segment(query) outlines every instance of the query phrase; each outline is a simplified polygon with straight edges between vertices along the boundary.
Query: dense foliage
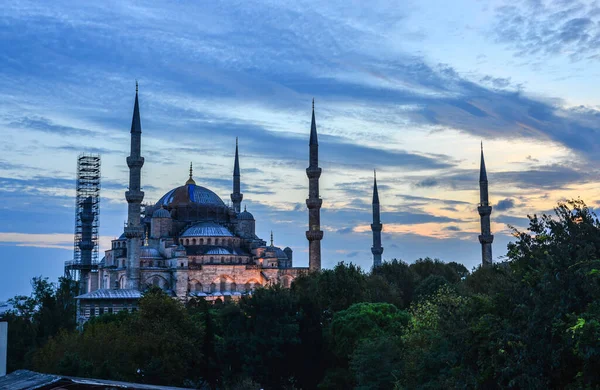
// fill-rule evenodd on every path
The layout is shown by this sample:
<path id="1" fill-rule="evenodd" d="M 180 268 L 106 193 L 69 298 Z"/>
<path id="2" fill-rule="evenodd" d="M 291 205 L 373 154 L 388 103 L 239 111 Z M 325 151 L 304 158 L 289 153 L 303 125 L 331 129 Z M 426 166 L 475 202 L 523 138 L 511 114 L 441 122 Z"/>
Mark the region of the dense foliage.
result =
<path id="1" fill-rule="evenodd" d="M 9 370 L 25 367 L 41 371 L 131 381 L 217 389 L 442 389 L 464 388 L 497 389 L 600 388 L 600 221 L 580 200 L 557 205 L 555 216 L 531 216 L 528 232 L 513 231 L 516 241 L 508 246 L 507 262 L 469 272 L 463 265 L 425 258 L 410 264 L 393 260 L 368 273 L 353 265 L 339 264 L 335 268 L 297 278 L 290 289 L 275 287 L 261 289 L 237 302 L 210 303 L 194 299 L 184 306 L 156 289 L 146 292 L 136 313 L 105 314 L 87 323 L 82 332 L 74 330 L 73 290 L 64 279 L 58 288 L 41 279 L 35 279 L 32 297 L 15 299 L 17 311 L 6 316 L 10 323 Z"/>

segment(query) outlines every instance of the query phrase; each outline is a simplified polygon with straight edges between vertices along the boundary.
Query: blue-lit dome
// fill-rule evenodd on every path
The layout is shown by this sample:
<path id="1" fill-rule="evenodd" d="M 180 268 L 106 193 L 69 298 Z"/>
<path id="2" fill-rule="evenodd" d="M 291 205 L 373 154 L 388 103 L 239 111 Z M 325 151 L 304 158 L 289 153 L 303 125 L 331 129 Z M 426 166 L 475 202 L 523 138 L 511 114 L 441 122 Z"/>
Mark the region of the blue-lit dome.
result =
<path id="1" fill-rule="evenodd" d="M 224 203 L 219 196 L 207 188 L 191 183 L 176 188 L 166 193 L 156 204 L 157 207 L 168 206 L 173 206 L 189 204 L 191 203 L 201 205 L 222 207 L 226 207 Z"/>
<path id="2" fill-rule="evenodd" d="M 233 235 L 227 228 L 216 223 L 210 222 L 202 222 L 194 225 L 186 229 L 180 237 L 182 238 L 191 237 L 233 237 Z"/>
<path id="3" fill-rule="evenodd" d="M 168 210 L 165 209 L 161 207 L 161 208 L 158 209 L 152 214 L 152 218 L 170 218 L 171 216 Z"/>
<path id="4" fill-rule="evenodd" d="M 238 214 L 238 219 L 243 220 L 254 220 L 254 218 L 252 214 L 244 209 L 244 211 Z"/>

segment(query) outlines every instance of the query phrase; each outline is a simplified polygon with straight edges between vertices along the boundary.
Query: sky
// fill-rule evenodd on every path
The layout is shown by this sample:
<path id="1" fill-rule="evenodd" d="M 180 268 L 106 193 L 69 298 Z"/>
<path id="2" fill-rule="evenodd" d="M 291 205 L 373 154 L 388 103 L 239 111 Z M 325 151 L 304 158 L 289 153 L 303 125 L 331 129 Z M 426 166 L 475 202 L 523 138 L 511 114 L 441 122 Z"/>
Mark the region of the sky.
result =
<path id="1" fill-rule="evenodd" d="M 599 204 L 600 116 L 600 5 L 596 2 L 526 0 L 514 1 L 393 1 L 387 0 L 355 1 L 127 1 L 3 1 L 0 37 L 0 300 L 30 292 L 30 278 L 42 275 L 54 280 L 63 273 L 63 263 L 73 257 L 76 158 L 82 151 L 102 154 L 102 191 L 100 219 L 101 252 L 121 233 L 126 216 L 127 158 L 136 79 L 139 83 L 142 136 L 144 202 L 154 203 L 169 190 L 186 183 L 190 161 L 194 164 L 194 180 L 230 201 L 235 137 L 239 137 L 243 203 L 257 220 L 257 234 L 267 240 L 272 229 L 276 245 L 294 249 L 294 266 L 308 266 L 306 198 L 308 194 L 308 141 L 313 97 L 320 145 L 323 267 L 330 268 L 340 261 L 356 263 L 368 271 L 372 263 L 371 202 L 374 168 L 377 172 L 382 211 L 384 260 L 396 258 L 409 262 L 425 256 L 463 263 L 469 270 L 481 263 L 477 212 L 480 142 L 484 145 L 489 181 L 495 261 L 502 261 L 512 236 L 509 225 L 525 229 L 528 214 L 549 213 L 560 200 L 580 197 L 591 207 Z"/>

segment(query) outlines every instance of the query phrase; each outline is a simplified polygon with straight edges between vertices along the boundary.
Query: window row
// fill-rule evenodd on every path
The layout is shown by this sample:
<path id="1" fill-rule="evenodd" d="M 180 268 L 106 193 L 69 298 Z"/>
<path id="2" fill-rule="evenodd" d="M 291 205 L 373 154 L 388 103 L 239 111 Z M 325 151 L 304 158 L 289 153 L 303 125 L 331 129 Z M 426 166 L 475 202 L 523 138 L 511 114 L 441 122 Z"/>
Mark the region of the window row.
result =
<path id="1" fill-rule="evenodd" d="M 188 239 L 190 238 L 184 238 L 186 239 L 180 238 L 180 244 L 185 245 L 216 245 L 229 246 L 238 245 L 238 240 L 230 238 L 215 238 L 214 240 L 210 238 L 205 239 L 203 238 L 195 239 L 197 238 Z"/>

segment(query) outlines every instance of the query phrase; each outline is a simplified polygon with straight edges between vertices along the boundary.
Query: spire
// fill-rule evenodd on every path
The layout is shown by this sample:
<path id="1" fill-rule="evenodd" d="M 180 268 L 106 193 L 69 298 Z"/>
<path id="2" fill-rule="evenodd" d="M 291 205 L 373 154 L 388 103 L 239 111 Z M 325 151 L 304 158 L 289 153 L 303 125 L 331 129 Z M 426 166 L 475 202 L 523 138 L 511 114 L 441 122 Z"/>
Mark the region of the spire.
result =
<path id="1" fill-rule="evenodd" d="M 271 245 L 269 246 L 273 247 L 274 246 L 273 241 L 274 243 L 273 236 L 273 232 L 271 229 L 271 233 L 270 237 Z"/>
<path id="2" fill-rule="evenodd" d="M 247 210 L 247 208 L 245 204 L 244 206 L 244 212 L 248 211 Z"/>
<path id="3" fill-rule="evenodd" d="M 236 147 L 235 151 L 234 170 L 233 175 L 236 176 L 240 176 L 239 160 L 238 149 L 238 137 L 236 137 Z"/>
<path id="4" fill-rule="evenodd" d="M 138 83 L 136 79 L 136 91 L 133 115 L 131 129 L 131 133 L 141 133 L 141 125 L 139 108 L 138 97 Z"/>
<path id="5" fill-rule="evenodd" d="M 236 142 L 234 163 L 233 176 L 233 190 L 230 196 L 233 206 L 235 213 L 240 213 L 241 203 L 243 199 L 243 195 L 241 192 L 241 183 L 239 161 L 238 143 L 238 139 L 236 136 Z"/>
<path id="6" fill-rule="evenodd" d="M 313 100 L 311 129 L 309 145 L 309 167 L 305 170 L 309 179 L 309 197 L 306 202 L 309 213 L 309 220 L 308 229 L 306 232 L 306 236 L 309 243 L 309 271 L 319 271 L 321 268 L 321 246 L 320 242 L 324 236 L 320 226 L 320 211 L 322 204 L 322 200 L 319 194 L 319 181 L 322 171 L 318 164 L 318 145 L 314 106 L 314 98 Z"/>
<path id="7" fill-rule="evenodd" d="M 192 162 L 190 162 L 189 175 L 189 177 L 185 184 L 188 185 L 194 185 L 196 184 L 192 177 L 193 175 L 193 169 Z"/>
<path id="8" fill-rule="evenodd" d="M 313 97 L 312 104 L 312 114 L 311 127 L 310 140 L 309 144 L 312 145 L 318 145 L 318 141 L 316 124 L 315 117 L 314 103 L 314 99 Z"/>
<path id="9" fill-rule="evenodd" d="M 492 245 L 494 236 L 491 233 L 491 224 L 490 217 L 492 210 L 489 202 L 488 185 L 487 174 L 484 160 L 483 147 L 481 144 L 481 154 L 480 177 L 479 183 L 480 191 L 480 202 L 477 209 L 481 219 L 481 235 L 478 236 L 482 247 L 482 266 L 487 266 L 493 264 L 492 249 Z"/>
<path id="10" fill-rule="evenodd" d="M 484 181 L 487 182 L 487 175 L 484 158 L 483 148 L 482 141 L 481 143 L 481 152 L 480 171 L 480 177 L 479 181 L 482 182 Z"/>
<path id="11" fill-rule="evenodd" d="M 381 256 L 383 252 L 383 248 L 381 244 L 381 236 L 382 226 L 380 218 L 380 208 L 376 176 L 376 172 L 374 169 L 373 200 L 372 204 L 373 220 L 371 225 L 371 229 L 373 234 L 373 245 L 371 249 L 373 256 L 373 268 L 381 266 Z"/>
<path id="12" fill-rule="evenodd" d="M 374 170 L 374 178 L 373 195 L 373 199 L 372 203 L 375 204 L 379 204 L 379 200 L 376 175 L 376 170 Z"/>

